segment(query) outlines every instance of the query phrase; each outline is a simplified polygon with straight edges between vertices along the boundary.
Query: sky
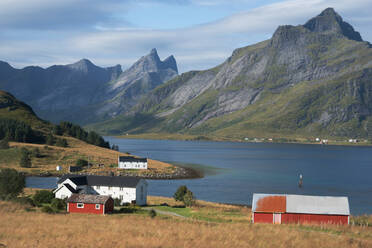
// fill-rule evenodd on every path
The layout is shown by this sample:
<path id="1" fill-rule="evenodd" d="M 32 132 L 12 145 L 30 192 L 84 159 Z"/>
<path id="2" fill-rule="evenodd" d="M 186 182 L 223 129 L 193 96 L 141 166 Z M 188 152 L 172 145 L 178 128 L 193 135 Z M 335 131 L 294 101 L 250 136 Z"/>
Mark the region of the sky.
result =
<path id="1" fill-rule="evenodd" d="M 364 40 L 372 42 L 372 0 L 270 0 L 266 1 L 250 0 L 0 0 L 0 60 L 6 61 L 16 68 L 32 65 L 46 67 L 56 64 L 69 64 L 84 58 L 91 60 L 96 65 L 105 67 L 120 64 L 125 70 L 142 56 L 148 54 L 152 48 L 157 48 L 161 60 L 173 54 L 177 61 L 180 72 L 207 69 L 220 64 L 230 56 L 234 49 L 257 43 L 270 38 L 279 25 L 296 25 L 303 24 L 326 8 L 332 7 L 361 34 Z"/>

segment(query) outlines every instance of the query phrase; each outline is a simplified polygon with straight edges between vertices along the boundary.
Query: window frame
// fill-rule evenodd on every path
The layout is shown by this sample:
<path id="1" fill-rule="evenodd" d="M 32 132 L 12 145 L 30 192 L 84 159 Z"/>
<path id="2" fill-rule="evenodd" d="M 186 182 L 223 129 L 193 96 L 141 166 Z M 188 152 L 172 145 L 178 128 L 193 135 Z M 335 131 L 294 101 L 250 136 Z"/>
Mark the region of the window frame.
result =
<path id="1" fill-rule="evenodd" d="M 77 208 L 79 208 L 83 209 L 84 207 L 84 203 L 77 203 Z"/>
<path id="2" fill-rule="evenodd" d="M 95 208 L 96 210 L 100 210 L 101 209 L 101 205 L 99 204 L 95 204 Z M 98 206 L 98 207 L 97 208 L 97 206 Z"/>

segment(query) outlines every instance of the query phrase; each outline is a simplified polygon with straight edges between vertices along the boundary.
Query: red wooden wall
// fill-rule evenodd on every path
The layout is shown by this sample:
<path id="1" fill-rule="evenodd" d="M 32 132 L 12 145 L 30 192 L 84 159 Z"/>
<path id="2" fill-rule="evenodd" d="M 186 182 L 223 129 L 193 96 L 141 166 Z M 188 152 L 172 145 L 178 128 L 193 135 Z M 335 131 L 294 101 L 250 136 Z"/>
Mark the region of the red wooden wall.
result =
<path id="1" fill-rule="evenodd" d="M 77 203 L 68 203 L 68 212 L 73 213 L 84 213 L 99 214 L 103 214 L 103 204 L 100 204 L 100 209 L 95 209 L 96 204 L 84 204 L 84 208 L 77 208 Z"/>
<path id="2" fill-rule="evenodd" d="M 310 214 L 306 214 L 286 213 L 282 213 L 281 216 L 281 223 L 284 224 L 299 224 L 297 223 L 303 224 L 307 223 L 326 224 L 335 224 L 348 225 L 348 216 L 340 215 L 330 215 Z M 254 223 L 273 223 L 273 213 L 253 213 L 254 215 Z"/>
<path id="3" fill-rule="evenodd" d="M 310 214 L 300 214 L 284 213 L 286 214 L 282 214 L 282 223 L 290 224 L 291 223 L 301 223 L 299 224 L 308 223 L 331 224 L 338 224 L 347 225 L 348 223 L 348 216 L 340 215 L 330 215 Z"/>
<path id="4" fill-rule="evenodd" d="M 271 223 L 272 225 L 273 221 L 273 214 L 271 213 L 254 213 L 254 223 Z"/>

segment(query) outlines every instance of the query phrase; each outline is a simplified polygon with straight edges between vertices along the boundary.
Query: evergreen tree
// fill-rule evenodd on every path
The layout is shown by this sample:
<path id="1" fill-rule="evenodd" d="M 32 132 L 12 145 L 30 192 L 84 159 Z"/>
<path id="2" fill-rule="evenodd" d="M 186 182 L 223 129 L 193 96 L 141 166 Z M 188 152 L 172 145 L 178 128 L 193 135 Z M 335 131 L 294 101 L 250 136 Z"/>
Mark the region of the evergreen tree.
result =
<path id="1" fill-rule="evenodd" d="M 54 145 L 54 137 L 50 132 L 46 138 L 46 144 L 49 145 Z"/>
<path id="2" fill-rule="evenodd" d="M 29 154 L 29 153 L 26 149 L 22 149 L 21 151 L 21 155 L 20 166 L 24 168 L 31 168 L 32 164 L 31 165 L 31 160 Z"/>

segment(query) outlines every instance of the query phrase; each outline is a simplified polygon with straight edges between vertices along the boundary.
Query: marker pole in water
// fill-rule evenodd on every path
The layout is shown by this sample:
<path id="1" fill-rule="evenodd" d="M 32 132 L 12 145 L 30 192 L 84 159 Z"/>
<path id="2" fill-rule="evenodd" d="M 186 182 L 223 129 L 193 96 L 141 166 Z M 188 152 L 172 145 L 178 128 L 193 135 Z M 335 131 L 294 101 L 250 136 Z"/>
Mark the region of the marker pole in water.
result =
<path id="1" fill-rule="evenodd" d="M 303 184 L 303 178 L 302 174 L 300 174 L 299 179 L 299 185 L 298 183 L 299 188 L 302 188 Z"/>

